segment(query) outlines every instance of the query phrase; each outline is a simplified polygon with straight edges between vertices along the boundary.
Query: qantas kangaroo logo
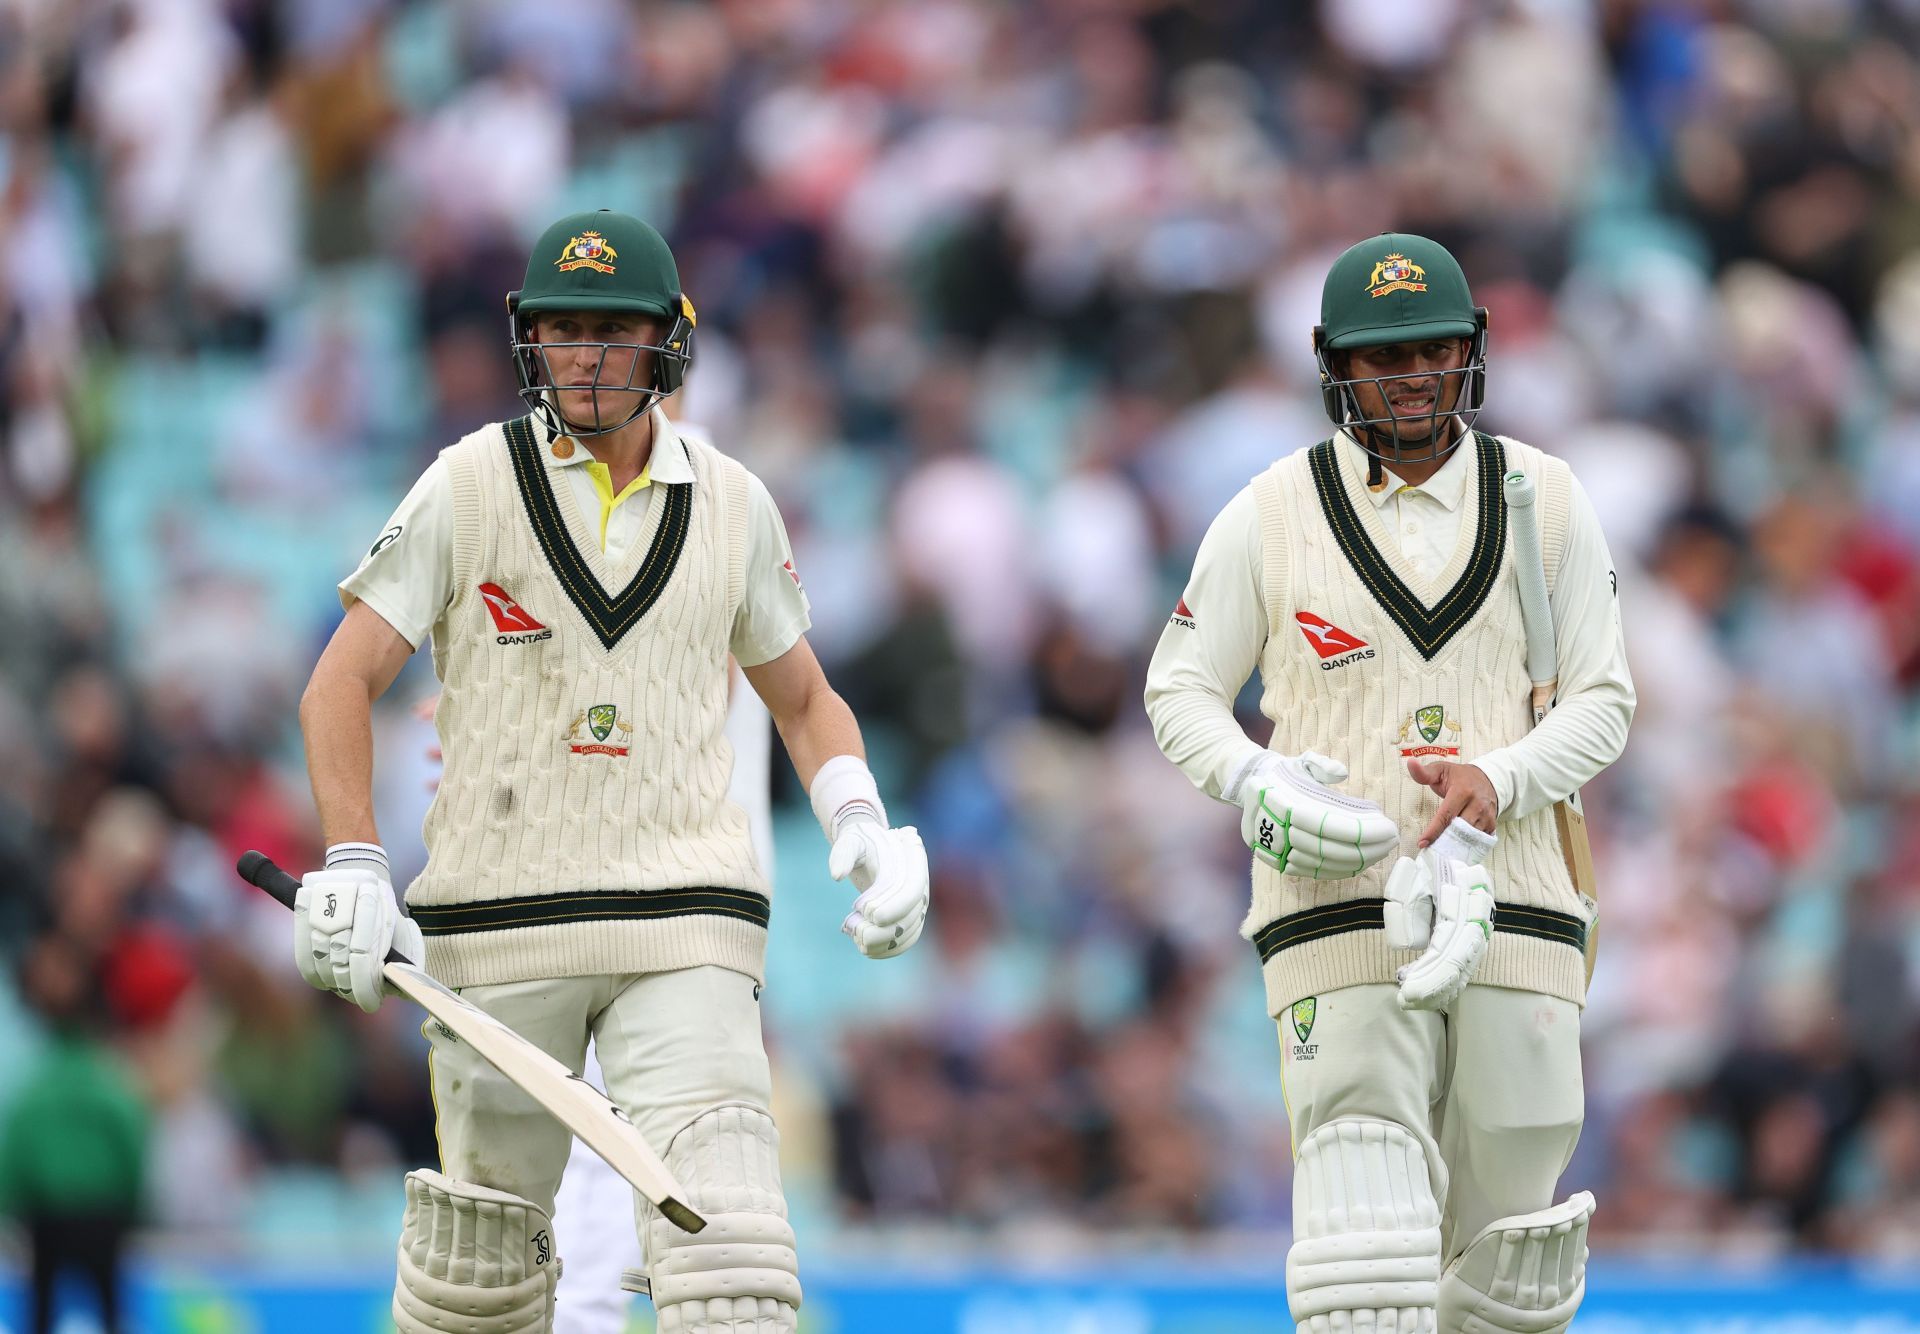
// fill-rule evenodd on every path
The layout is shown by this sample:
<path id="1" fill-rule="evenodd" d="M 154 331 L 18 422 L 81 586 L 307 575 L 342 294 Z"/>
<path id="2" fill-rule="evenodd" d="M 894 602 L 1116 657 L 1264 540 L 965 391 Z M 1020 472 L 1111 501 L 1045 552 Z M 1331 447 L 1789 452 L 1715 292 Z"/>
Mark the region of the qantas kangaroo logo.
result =
<path id="1" fill-rule="evenodd" d="M 1321 660 L 1320 667 L 1324 672 L 1377 656 L 1366 641 L 1312 613 L 1303 611 L 1296 614 L 1295 618 L 1307 640 Z"/>
<path id="2" fill-rule="evenodd" d="M 502 645 L 524 644 L 551 638 L 553 633 L 516 603 L 497 583 L 481 583 L 477 588 L 499 633 L 495 642 Z"/>

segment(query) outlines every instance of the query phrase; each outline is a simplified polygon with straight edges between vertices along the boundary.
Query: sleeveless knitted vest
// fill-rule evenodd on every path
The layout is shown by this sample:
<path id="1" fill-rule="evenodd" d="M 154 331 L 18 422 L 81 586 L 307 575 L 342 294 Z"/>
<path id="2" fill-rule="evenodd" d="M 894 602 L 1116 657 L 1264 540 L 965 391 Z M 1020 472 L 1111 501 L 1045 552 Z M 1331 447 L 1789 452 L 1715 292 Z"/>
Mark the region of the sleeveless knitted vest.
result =
<path id="1" fill-rule="evenodd" d="M 1263 713 L 1275 723 L 1269 746 L 1288 755 L 1311 749 L 1343 761 L 1352 772 L 1342 790 L 1378 801 L 1403 832 L 1402 853 L 1410 856 L 1439 799 L 1406 773 L 1407 757 L 1466 759 L 1517 740 L 1532 727 L 1524 632 L 1500 482 L 1506 469 L 1522 468 L 1534 478 L 1550 580 L 1565 547 L 1571 477 L 1564 463 L 1520 442 L 1477 434 L 1460 447 L 1472 450 L 1459 540 L 1447 568 L 1430 584 L 1416 573 L 1367 493 L 1358 451 L 1335 439 L 1282 459 L 1252 483 L 1261 518 L 1269 625 L 1261 662 Z M 1296 1000 L 1345 986 L 1389 982 L 1417 953 L 1386 948 L 1381 909 L 1391 856 L 1356 877 L 1330 882 L 1283 874 L 1255 860 L 1251 910 L 1242 931 L 1261 951 L 1270 1012 L 1277 1016 Z M 1497 902 L 1494 935 L 1474 983 L 1539 991 L 1584 1005 L 1584 912 L 1561 858 L 1550 810 L 1497 825 L 1498 846 L 1487 861 Z"/>
<path id="2" fill-rule="evenodd" d="M 730 630 L 743 595 L 748 485 L 746 469 L 699 441 L 684 441 L 696 475 L 692 484 L 657 484 L 644 531 L 618 569 L 608 564 L 569 487 L 553 483 L 543 462 L 544 433 L 525 418 L 481 429 L 445 451 L 455 502 L 455 596 L 433 633 L 434 664 L 444 686 L 436 718 L 445 760 L 444 777 L 424 824 L 429 860 L 406 899 L 426 938 L 429 969 L 451 987 L 716 964 L 762 978 L 770 902 L 741 811 L 725 799 L 732 756 L 724 737 Z"/>

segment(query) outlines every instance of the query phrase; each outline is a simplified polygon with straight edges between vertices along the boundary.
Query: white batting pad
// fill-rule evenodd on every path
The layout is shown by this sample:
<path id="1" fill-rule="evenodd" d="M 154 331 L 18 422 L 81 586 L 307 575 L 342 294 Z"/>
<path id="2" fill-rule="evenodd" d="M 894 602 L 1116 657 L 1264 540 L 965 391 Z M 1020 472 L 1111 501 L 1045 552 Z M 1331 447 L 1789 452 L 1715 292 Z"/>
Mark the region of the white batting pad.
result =
<path id="1" fill-rule="evenodd" d="M 675 1137 L 667 1152 L 668 1167 L 687 1188 L 690 1206 L 705 1217 L 708 1226 L 698 1234 L 686 1233 L 645 1205 L 648 1276 L 660 1334 L 794 1334 L 801 1297 L 795 1237 L 787 1219 L 778 1166 L 778 1135 L 770 1115 L 758 1108 L 735 1103 L 706 1112 Z"/>
<path id="2" fill-rule="evenodd" d="M 1596 1201 L 1590 1192 L 1578 1192 L 1560 1205 L 1533 1213 L 1499 1219 L 1485 1227 L 1442 1277 L 1439 1300 L 1440 1328 L 1446 1334 L 1565 1334 L 1584 1296 L 1587 1254 L 1586 1235 Z"/>
<path id="3" fill-rule="evenodd" d="M 399 1334 L 545 1334 L 551 1327 L 553 1298 L 560 1271 L 549 1217 L 537 1205 L 510 1193 L 451 1179 L 434 1170 L 410 1172 L 405 1181 L 406 1201 L 392 1313 Z"/>
<path id="4" fill-rule="evenodd" d="M 1440 1270 L 1440 1208 L 1432 1193 L 1427 1163 L 1419 1142 L 1405 1127 L 1382 1120 L 1337 1120 L 1312 1132 L 1298 1148 L 1294 1179 L 1295 1240 L 1286 1260 L 1290 1311 L 1305 1334 L 1433 1334 Z"/>

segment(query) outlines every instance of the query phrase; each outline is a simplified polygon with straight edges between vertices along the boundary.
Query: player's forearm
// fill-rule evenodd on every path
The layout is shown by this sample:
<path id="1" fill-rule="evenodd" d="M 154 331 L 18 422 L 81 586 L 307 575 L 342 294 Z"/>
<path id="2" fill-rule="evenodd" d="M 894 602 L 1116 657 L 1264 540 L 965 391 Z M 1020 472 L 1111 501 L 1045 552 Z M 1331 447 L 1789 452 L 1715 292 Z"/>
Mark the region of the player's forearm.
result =
<path id="1" fill-rule="evenodd" d="M 1559 703 L 1538 726 L 1511 745 L 1477 756 L 1472 761 L 1492 780 L 1498 800 L 1500 820 L 1519 819 L 1567 798 L 1617 759 L 1624 748 L 1636 701 L 1630 681 L 1608 680 L 1599 683 Z"/>
<path id="2" fill-rule="evenodd" d="M 844 700 L 823 681 L 817 687 L 809 691 L 802 703 L 783 717 L 776 713 L 774 722 L 802 786 L 810 788 L 822 765 L 836 755 L 850 755 L 864 761 L 864 746 L 857 721 Z"/>
<path id="3" fill-rule="evenodd" d="M 1230 704 L 1216 692 L 1171 681 L 1157 681 L 1150 672 L 1144 700 L 1157 742 L 1163 752 L 1203 793 L 1223 801 L 1229 783 L 1262 748 L 1247 736 L 1233 714 Z"/>
<path id="4" fill-rule="evenodd" d="M 335 673 L 316 672 L 301 700 L 300 717 L 310 782 L 326 846 L 347 842 L 379 843 L 372 802 L 372 763 L 371 694 L 366 682 Z"/>
<path id="5" fill-rule="evenodd" d="M 1224 801 L 1230 784 L 1265 748 L 1248 738 L 1233 714 L 1234 700 L 1255 669 L 1266 642 L 1268 617 L 1263 586 L 1264 549 L 1259 509 L 1250 489 L 1243 489 L 1221 513 L 1203 538 L 1187 586 L 1155 649 L 1146 677 L 1145 703 L 1160 749 L 1202 792 Z"/>

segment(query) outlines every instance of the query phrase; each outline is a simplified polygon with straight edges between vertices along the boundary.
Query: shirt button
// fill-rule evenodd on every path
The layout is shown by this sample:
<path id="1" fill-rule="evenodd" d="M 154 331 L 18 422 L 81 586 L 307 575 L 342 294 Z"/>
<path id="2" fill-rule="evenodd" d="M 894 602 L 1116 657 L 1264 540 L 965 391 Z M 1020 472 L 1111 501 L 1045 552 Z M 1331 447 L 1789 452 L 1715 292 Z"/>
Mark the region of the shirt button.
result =
<path id="1" fill-rule="evenodd" d="M 1419 522 L 1412 520 L 1407 520 L 1403 526 L 1405 532 L 1410 535 L 1417 534 L 1420 530 Z"/>

